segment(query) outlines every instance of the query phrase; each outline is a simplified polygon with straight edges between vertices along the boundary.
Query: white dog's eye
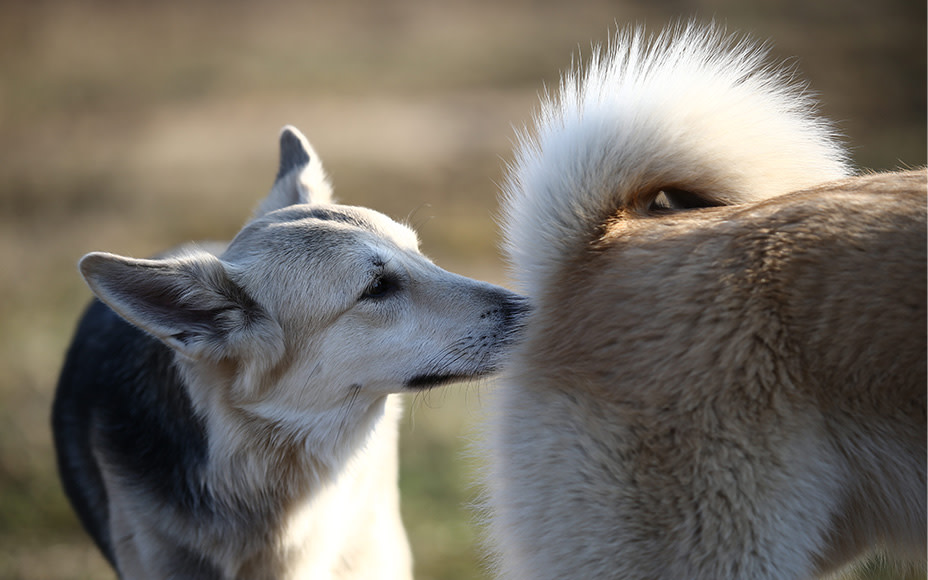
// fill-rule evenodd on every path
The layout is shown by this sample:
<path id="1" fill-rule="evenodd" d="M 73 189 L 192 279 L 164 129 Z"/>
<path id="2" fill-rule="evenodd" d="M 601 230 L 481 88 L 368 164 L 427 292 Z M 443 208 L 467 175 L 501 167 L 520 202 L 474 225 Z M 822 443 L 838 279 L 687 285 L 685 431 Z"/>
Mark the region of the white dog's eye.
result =
<path id="1" fill-rule="evenodd" d="M 376 300 L 385 298 L 394 292 L 398 287 L 397 281 L 391 277 L 386 275 L 381 275 L 374 279 L 361 296 L 361 300 Z"/>

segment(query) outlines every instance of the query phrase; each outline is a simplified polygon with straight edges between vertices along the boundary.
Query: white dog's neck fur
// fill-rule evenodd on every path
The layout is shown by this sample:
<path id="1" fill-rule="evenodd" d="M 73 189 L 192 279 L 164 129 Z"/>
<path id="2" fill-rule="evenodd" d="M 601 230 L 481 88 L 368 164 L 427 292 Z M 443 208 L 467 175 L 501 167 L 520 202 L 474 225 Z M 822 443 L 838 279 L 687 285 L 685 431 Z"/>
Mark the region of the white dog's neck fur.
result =
<path id="1" fill-rule="evenodd" d="M 365 526 L 390 526 L 389 532 L 373 538 L 363 547 L 365 551 L 378 554 L 361 560 L 360 564 L 396 561 L 397 565 L 376 570 L 377 576 L 408 567 L 410 557 L 399 522 L 392 526 L 398 500 L 397 424 L 402 413 L 400 395 L 390 395 L 370 404 L 357 404 L 345 409 L 324 411 L 304 420 L 300 430 L 240 409 L 234 417 L 205 416 L 213 436 L 209 444 L 210 462 L 207 475 L 209 485 L 218 495 L 249 504 L 259 504 L 271 496 L 280 513 L 275 516 L 276 528 L 267 531 L 277 539 L 264 547 L 268 552 L 251 554 L 241 552 L 245 545 L 230 551 L 224 559 L 229 577 L 240 577 L 245 563 L 257 570 L 279 570 L 285 578 L 327 577 L 340 568 L 346 546 L 358 545 L 357 536 L 369 533 Z M 259 439 L 253 436 L 256 429 L 263 433 Z"/>
<path id="2" fill-rule="evenodd" d="M 399 395 L 390 395 L 373 399 L 359 397 L 350 387 L 345 395 L 346 404 L 328 409 L 294 411 L 290 418 L 279 408 L 270 406 L 266 409 L 261 401 L 235 402 L 215 400 L 236 392 L 235 377 L 213 368 L 205 372 L 201 362 L 184 360 L 179 354 L 177 364 L 186 378 L 190 393 L 201 395 L 192 397 L 194 408 L 207 424 L 207 432 L 211 434 L 209 445 L 210 466 L 209 479 L 212 487 L 227 488 L 230 473 L 249 482 L 244 488 L 236 483 L 234 489 L 265 493 L 266 489 L 292 489 L 294 499 L 343 476 L 349 462 L 356 467 L 367 459 L 360 458 L 370 439 L 396 422 L 400 414 Z M 303 385 L 302 388 L 322 388 L 314 385 Z M 256 431 L 263 433 L 262 437 L 254 437 Z M 373 458 L 372 463 L 379 463 L 380 459 Z"/>

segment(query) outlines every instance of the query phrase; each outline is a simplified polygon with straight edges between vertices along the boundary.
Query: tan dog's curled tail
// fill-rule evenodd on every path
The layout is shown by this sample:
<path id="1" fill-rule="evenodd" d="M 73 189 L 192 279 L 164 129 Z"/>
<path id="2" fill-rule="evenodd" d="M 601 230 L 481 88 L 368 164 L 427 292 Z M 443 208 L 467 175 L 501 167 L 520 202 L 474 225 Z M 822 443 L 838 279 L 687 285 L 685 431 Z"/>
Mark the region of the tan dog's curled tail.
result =
<path id="1" fill-rule="evenodd" d="M 832 127 L 815 113 L 815 103 L 804 86 L 793 80 L 791 68 L 767 65 L 767 48 L 725 33 L 719 26 L 677 25 L 654 37 L 637 28 L 618 32 L 609 46 L 595 48 L 588 63 L 564 74 L 558 95 L 545 94 L 532 129 L 523 131 L 504 188 L 505 249 L 520 291 L 542 288 L 559 265 L 594 240 L 599 226 L 619 211 L 635 214 L 647 211 L 662 192 L 671 205 L 693 206 L 724 205 L 759 200 L 850 175 L 846 155 Z"/>

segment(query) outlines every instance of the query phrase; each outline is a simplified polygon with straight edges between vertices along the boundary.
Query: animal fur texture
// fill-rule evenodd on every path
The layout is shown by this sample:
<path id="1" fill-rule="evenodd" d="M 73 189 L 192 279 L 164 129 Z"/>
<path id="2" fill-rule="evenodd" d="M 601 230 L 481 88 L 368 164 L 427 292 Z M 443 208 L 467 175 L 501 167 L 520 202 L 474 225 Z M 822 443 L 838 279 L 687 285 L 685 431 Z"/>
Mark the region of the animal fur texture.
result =
<path id="1" fill-rule="evenodd" d="M 926 171 L 853 176 L 843 148 L 791 71 L 766 65 L 766 50 L 712 26 L 682 25 L 650 37 L 640 29 L 621 32 L 582 67 L 566 74 L 557 93 L 544 96 L 533 127 L 521 135 L 504 190 L 505 247 L 519 290 L 530 297 L 535 308 L 490 408 L 488 489 L 489 545 L 495 550 L 501 579 L 804 579 L 832 571 L 875 548 L 924 560 L 926 533 Z"/>
<path id="2" fill-rule="evenodd" d="M 399 511 L 397 483 L 397 423 L 402 407 L 397 395 L 495 371 L 512 341 L 524 309 L 521 298 L 504 289 L 445 272 L 419 253 L 415 232 L 372 210 L 334 204 L 319 158 L 299 131 L 288 126 L 280 136 L 280 171 L 269 195 L 228 247 L 212 254 L 194 245 L 157 259 L 141 260 L 94 252 L 81 259 L 80 270 L 97 297 L 81 321 L 64 364 L 53 408 L 53 429 L 63 487 L 86 528 L 122 579 L 183 579 L 411 578 L 411 558 Z"/>

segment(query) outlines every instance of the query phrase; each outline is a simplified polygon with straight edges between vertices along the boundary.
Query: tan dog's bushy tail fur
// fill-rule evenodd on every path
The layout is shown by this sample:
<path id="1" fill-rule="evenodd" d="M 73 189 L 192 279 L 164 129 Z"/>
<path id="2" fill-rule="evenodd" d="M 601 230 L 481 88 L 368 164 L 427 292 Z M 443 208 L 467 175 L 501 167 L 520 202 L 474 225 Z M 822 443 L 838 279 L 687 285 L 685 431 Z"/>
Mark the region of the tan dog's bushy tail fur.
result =
<path id="1" fill-rule="evenodd" d="M 829 124 L 816 116 L 811 99 L 786 71 L 765 66 L 764 51 L 712 28 L 687 26 L 648 39 L 640 30 L 621 33 L 584 68 L 567 75 L 557 96 L 546 96 L 533 129 L 522 136 L 504 193 L 506 249 L 519 288 L 535 305 L 491 409 L 489 486 L 490 546 L 497 553 L 500 577 L 535 580 L 573 578 L 798 580 L 829 572 L 881 545 L 923 560 L 926 540 L 926 172 L 854 176 Z"/>
<path id="2" fill-rule="evenodd" d="M 600 224 L 617 210 L 645 211 L 662 190 L 679 190 L 700 199 L 703 205 L 719 205 L 760 200 L 849 175 L 845 154 L 830 124 L 815 114 L 815 104 L 804 87 L 793 78 L 790 70 L 765 65 L 766 50 L 714 27 L 679 26 L 650 39 L 642 29 L 621 31 L 610 45 L 596 49 L 587 66 L 565 74 L 558 94 L 544 96 L 533 130 L 523 132 L 504 190 L 505 249 L 522 290 L 543 288 L 545 273 L 554 271 L 565 255 L 583 248 L 589 242 L 590 224 Z"/>

